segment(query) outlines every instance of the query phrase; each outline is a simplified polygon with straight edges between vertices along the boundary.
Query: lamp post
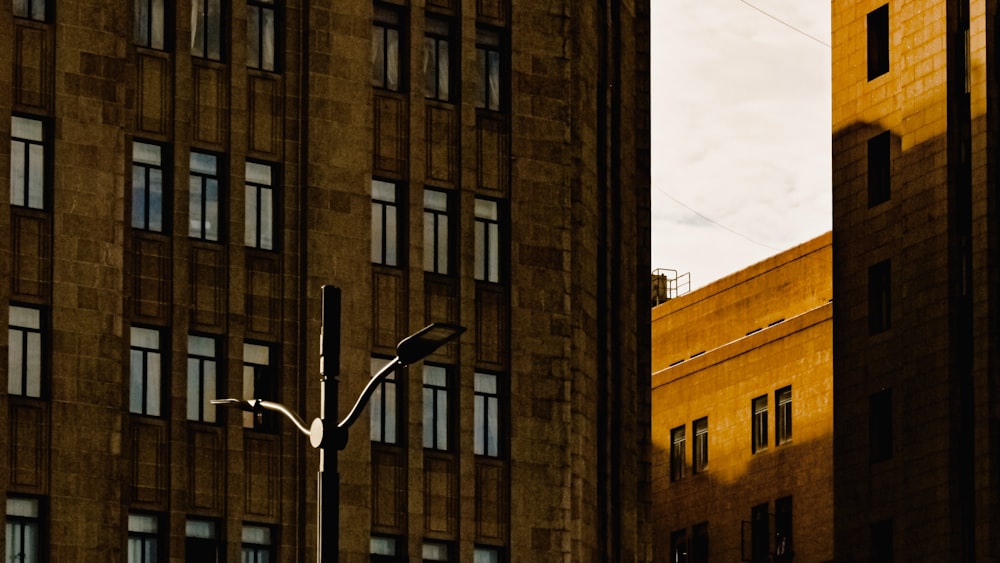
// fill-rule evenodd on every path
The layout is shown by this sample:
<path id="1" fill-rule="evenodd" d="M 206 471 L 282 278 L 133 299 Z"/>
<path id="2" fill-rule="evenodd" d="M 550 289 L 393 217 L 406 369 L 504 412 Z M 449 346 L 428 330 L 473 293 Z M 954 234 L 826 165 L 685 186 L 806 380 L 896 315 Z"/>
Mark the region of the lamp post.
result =
<path id="1" fill-rule="evenodd" d="M 333 563 L 339 560 L 339 494 L 338 451 L 346 447 L 350 428 L 359 417 L 371 396 L 387 377 L 397 369 L 420 361 L 465 331 L 465 327 L 444 323 L 433 323 L 403 339 L 396 345 L 396 357 L 371 378 L 346 416 L 338 424 L 336 417 L 338 394 L 341 295 L 338 287 L 326 285 L 322 287 L 322 325 L 320 354 L 321 390 L 320 415 L 307 426 L 303 419 L 283 404 L 261 399 L 213 399 L 212 404 L 237 407 L 245 411 L 257 413 L 268 410 L 280 413 L 290 420 L 300 432 L 309 437 L 311 446 L 320 450 L 320 459 L 317 477 L 317 563 Z"/>

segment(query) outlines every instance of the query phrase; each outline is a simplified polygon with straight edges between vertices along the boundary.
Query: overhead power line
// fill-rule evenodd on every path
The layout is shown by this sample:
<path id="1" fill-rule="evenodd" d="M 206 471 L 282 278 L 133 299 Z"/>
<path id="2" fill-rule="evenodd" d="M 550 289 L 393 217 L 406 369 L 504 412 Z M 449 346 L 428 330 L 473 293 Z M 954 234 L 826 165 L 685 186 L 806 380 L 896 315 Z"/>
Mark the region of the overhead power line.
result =
<path id="1" fill-rule="evenodd" d="M 829 48 L 830 44 L 779 18 L 769 13 L 746 0 L 740 0 L 740 2 L 773 20 Z"/>

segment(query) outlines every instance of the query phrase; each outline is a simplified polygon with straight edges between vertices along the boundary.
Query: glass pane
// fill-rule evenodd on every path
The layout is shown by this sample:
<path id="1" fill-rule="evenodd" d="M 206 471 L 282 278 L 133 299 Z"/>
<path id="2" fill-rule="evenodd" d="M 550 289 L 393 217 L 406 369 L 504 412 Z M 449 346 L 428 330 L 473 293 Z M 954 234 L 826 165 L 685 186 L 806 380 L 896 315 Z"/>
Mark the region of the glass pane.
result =
<path id="1" fill-rule="evenodd" d="M 260 248 L 267 249 L 273 249 L 273 243 L 274 217 L 275 213 L 273 203 L 273 190 L 269 189 L 263 189 L 260 195 Z"/>
<path id="2" fill-rule="evenodd" d="M 498 220 L 497 202 L 492 200 L 482 199 L 477 198 L 475 201 L 475 217 L 494 221 Z"/>
<path id="3" fill-rule="evenodd" d="M 267 9 L 262 10 L 263 18 L 261 54 L 261 68 L 271 71 L 275 69 L 275 10 Z"/>
<path id="4" fill-rule="evenodd" d="M 147 0 L 135 0 L 134 5 L 134 40 L 141 45 L 148 45 L 149 41 L 149 21 L 148 4 Z"/>
<path id="5" fill-rule="evenodd" d="M 424 190 L 424 207 L 427 209 L 446 212 L 448 200 L 447 193 L 441 191 L 427 189 L 429 190 Z"/>
<path id="6" fill-rule="evenodd" d="M 447 373 L 445 368 L 440 366 L 427 365 L 425 364 L 423 372 L 423 380 L 426 385 L 441 387 L 445 387 L 447 384 Z"/>
<path id="7" fill-rule="evenodd" d="M 32 144 L 28 146 L 28 207 L 36 209 L 43 209 L 44 183 L 44 147 L 40 144 Z"/>
<path id="8" fill-rule="evenodd" d="M 476 52 L 477 62 L 477 69 L 479 74 L 478 79 L 478 98 L 476 102 L 476 107 L 481 108 L 485 108 L 486 106 L 487 79 L 486 64 L 486 51 L 481 48 L 477 48 Z"/>
<path id="9" fill-rule="evenodd" d="M 438 99 L 443 100 L 450 100 L 449 89 L 449 81 L 450 77 L 448 41 L 441 39 L 438 43 L 438 57 L 437 73 L 438 85 Z"/>
<path id="10" fill-rule="evenodd" d="M 135 514 L 128 514 L 128 532 L 144 533 L 148 533 L 152 534 L 157 532 L 157 522 L 154 516 Z"/>
<path id="11" fill-rule="evenodd" d="M 372 180 L 372 198 L 380 201 L 389 202 L 396 202 L 396 187 L 394 183 L 377 180 Z"/>
<path id="12" fill-rule="evenodd" d="M 46 16 L 45 15 L 45 0 L 34 0 L 32 3 L 32 13 L 31 15 L 32 19 L 39 21 L 44 21 Z"/>
<path id="13" fill-rule="evenodd" d="M 192 172 L 197 172 L 208 175 L 215 175 L 217 170 L 217 157 L 213 155 L 203 153 L 193 152 L 190 155 L 190 168 Z"/>
<path id="14" fill-rule="evenodd" d="M 163 190 L 162 171 L 158 169 L 153 169 L 149 171 L 149 200 L 148 204 L 149 208 L 148 229 L 157 232 L 162 232 L 163 228 Z"/>
<path id="15" fill-rule="evenodd" d="M 133 166 L 132 173 L 132 226 L 136 228 L 146 228 L 145 212 L 147 207 L 146 194 L 146 168 L 141 166 Z"/>
<path id="16" fill-rule="evenodd" d="M 382 247 L 384 235 L 382 228 L 382 223 L 383 205 L 374 201 L 372 204 L 371 219 L 371 261 L 374 263 L 383 263 L 383 256 Z"/>
<path id="17" fill-rule="evenodd" d="M 497 376 L 493 374 L 479 373 L 475 373 L 474 390 L 477 392 L 489 394 L 496 394 L 497 390 Z"/>
<path id="18" fill-rule="evenodd" d="M 435 238 L 435 214 L 425 212 L 423 225 L 424 255 L 424 270 L 431 272 L 436 271 L 435 266 L 436 241 Z"/>
<path id="19" fill-rule="evenodd" d="M 424 37 L 424 68 L 425 84 L 424 93 L 426 97 L 432 98 L 436 97 L 436 85 L 437 81 L 436 72 L 437 63 L 435 39 L 430 37 Z"/>
<path id="20" fill-rule="evenodd" d="M 133 349 L 130 353 L 130 379 L 129 408 L 130 412 L 137 413 L 142 413 L 142 408 L 143 393 L 142 389 L 144 377 L 143 378 L 144 364 L 144 354 L 142 351 Z"/>
<path id="21" fill-rule="evenodd" d="M 270 365 L 270 350 L 268 346 L 248 343 L 244 343 L 244 362 L 264 366 Z"/>
<path id="22" fill-rule="evenodd" d="M 26 396 L 35 397 L 40 397 L 41 371 L 42 356 L 41 351 L 41 334 L 37 332 L 29 332 L 27 336 L 26 379 L 24 393 Z"/>
<path id="23" fill-rule="evenodd" d="M 6 501 L 6 516 L 16 516 L 26 518 L 37 518 L 39 515 L 39 504 L 36 499 L 18 498 L 8 498 Z"/>
<path id="24" fill-rule="evenodd" d="M 444 390 L 435 392 L 437 415 L 436 441 L 437 439 L 436 447 L 443 450 L 448 448 L 448 413 L 447 394 Z"/>
<path id="25" fill-rule="evenodd" d="M 250 544 L 261 545 L 271 545 L 271 531 L 269 528 L 260 526 L 243 526 L 242 531 L 242 542 Z"/>
<path id="26" fill-rule="evenodd" d="M 40 311 L 34 308 L 26 307 L 10 306 L 9 311 L 9 319 L 10 325 L 19 327 L 35 329 L 40 329 Z"/>
<path id="27" fill-rule="evenodd" d="M 203 2 L 207 0 L 191 0 L 191 51 L 192 55 L 202 57 L 205 55 L 203 46 L 205 39 L 205 29 L 203 17 Z"/>
<path id="28" fill-rule="evenodd" d="M 159 167 L 162 163 L 162 149 L 160 146 L 136 141 L 133 145 L 133 161 L 146 164 L 150 164 Z"/>
<path id="29" fill-rule="evenodd" d="M 488 103 L 487 108 L 491 110 L 499 110 L 500 90 L 499 75 L 500 69 L 499 52 L 495 51 L 489 51 L 487 63 L 488 65 Z"/>
<path id="30" fill-rule="evenodd" d="M 478 548 L 474 550 L 474 563 L 499 563 L 499 552 L 491 549 L 482 549 Z"/>
<path id="31" fill-rule="evenodd" d="M 371 56 L 372 68 L 372 84 L 377 87 L 385 87 L 384 76 L 385 55 L 383 37 L 383 28 L 379 26 L 373 26 L 372 31 L 372 52 Z"/>
<path id="32" fill-rule="evenodd" d="M 253 162 L 246 162 L 245 171 L 246 181 L 254 183 L 268 186 L 272 185 L 272 166 Z"/>
<path id="33" fill-rule="evenodd" d="M 216 179 L 211 178 L 206 181 L 205 187 L 206 191 L 205 198 L 205 239 L 213 241 L 219 240 L 219 184 Z"/>
<path id="34" fill-rule="evenodd" d="M 258 224 L 257 206 L 258 200 L 258 187 L 253 185 L 247 184 L 245 188 L 245 245 L 254 248 L 258 246 L 257 232 Z"/>
<path id="35" fill-rule="evenodd" d="M 448 561 L 448 554 L 447 545 L 435 543 L 424 543 L 422 549 L 422 558 L 426 561 Z"/>
<path id="36" fill-rule="evenodd" d="M 221 0 L 207 0 L 207 6 L 208 10 L 207 17 L 207 57 L 214 60 L 221 60 L 221 35 L 222 25 Z"/>
<path id="37" fill-rule="evenodd" d="M 152 4 L 151 35 L 149 42 L 149 46 L 155 49 L 164 49 L 164 37 L 165 23 L 164 19 L 165 13 L 163 0 L 152 0 Z"/>
<path id="38" fill-rule="evenodd" d="M 423 445 L 426 449 L 434 447 L 434 438 L 435 434 L 434 423 L 434 390 L 425 387 L 423 390 L 423 410 L 422 425 Z"/>
<path id="39" fill-rule="evenodd" d="M 475 251 L 474 274 L 474 278 L 478 280 L 484 280 L 486 275 L 486 255 L 487 251 L 486 244 L 486 224 L 481 221 L 476 221 L 474 225 L 474 247 Z"/>
<path id="40" fill-rule="evenodd" d="M 253 68 L 261 68 L 260 55 L 260 32 L 259 25 L 260 13 L 260 8 L 256 6 L 248 6 L 247 9 L 247 65 Z"/>
<path id="41" fill-rule="evenodd" d="M 487 433 L 486 454 L 494 457 L 498 455 L 498 445 L 497 441 L 498 437 L 498 398 L 494 396 L 487 398 L 487 417 L 486 421 L 487 427 Z"/>
<path id="42" fill-rule="evenodd" d="M 394 538 L 378 537 L 371 537 L 370 546 L 370 553 L 374 555 L 385 555 L 392 556 L 396 555 L 396 542 Z"/>
<path id="43" fill-rule="evenodd" d="M 187 420 L 199 420 L 200 394 L 201 385 L 200 384 L 200 360 L 190 357 L 187 361 L 187 388 L 186 392 L 187 402 Z"/>
<path id="44" fill-rule="evenodd" d="M 385 88 L 395 91 L 399 89 L 399 56 L 398 31 L 394 29 L 387 29 L 386 40 L 387 44 L 386 51 L 387 64 L 386 69 L 386 81 Z"/>
<path id="45" fill-rule="evenodd" d="M 203 420 L 207 422 L 216 422 L 216 407 L 209 402 L 215 397 L 217 387 L 216 378 L 216 366 L 215 362 L 205 361 L 203 365 L 204 373 L 204 385 L 201 391 L 201 397 L 203 412 Z"/>
<path id="46" fill-rule="evenodd" d="M 385 424 L 383 440 L 387 443 L 397 444 L 397 435 L 396 431 L 397 425 L 396 411 L 397 413 L 396 383 L 387 381 L 380 386 L 384 390 L 385 396 Z"/>
<path id="47" fill-rule="evenodd" d="M 189 182 L 189 236 L 196 238 L 201 238 L 203 233 L 202 226 L 203 215 L 204 211 L 202 207 L 202 180 L 200 177 L 192 176 Z"/>
<path id="48" fill-rule="evenodd" d="M 26 157 L 26 144 L 19 141 L 11 141 L 11 160 L 10 181 L 11 191 L 10 204 L 25 206 L 26 200 L 24 190 L 27 171 L 25 159 Z"/>
<path id="49" fill-rule="evenodd" d="M 485 422 L 486 412 L 486 404 L 484 395 L 474 395 L 474 454 L 482 456 L 485 452 L 485 444 L 486 438 L 485 434 L 486 426 Z"/>
<path id="50" fill-rule="evenodd" d="M 193 335 L 189 335 L 187 347 L 189 355 L 194 355 L 206 357 L 215 357 L 215 342 L 214 338 Z"/>
<path id="51" fill-rule="evenodd" d="M 384 392 L 386 386 L 384 384 L 378 386 L 372 394 L 369 405 L 370 417 L 370 441 L 382 441 L 383 435 L 382 428 Z"/>
<path id="52" fill-rule="evenodd" d="M 23 363 L 24 361 L 23 339 L 24 335 L 23 331 L 11 328 L 8 332 L 8 393 L 14 395 L 23 395 L 22 382 Z"/>
<path id="53" fill-rule="evenodd" d="M 495 223 L 489 223 L 488 228 L 487 240 L 488 264 L 489 272 L 488 277 L 488 281 L 493 282 L 499 282 L 499 251 L 498 247 L 499 235 L 499 225 Z"/>
<path id="54" fill-rule="evenodd" d="M 147 328 L 130 326 L 131 346 L 152 349 L 159 349 L 159 331 Z"/>
<path id="55" fill-rule="evenodd" d="M 398 264 L 397 249 L 397 211 L 395 206 L 385 206 L 385 257 L 384 264 L 393 266 Z"/>
<path id="56" fill-rule="evenodd" d="M 149 353 L 147 356 L 147 379 L 146 383 L 147 393 L 146 401 L 147 405 L 146 409 L 146 413 L 153 416 L 159 416 L 161 413 L 160 409 L 161 403 L 161 385 L 160 354 L 156 353 Z"/>
<path id="57" fill-rule="evenodd" d="M 16 138 L 40 142 L 43 141 L 43 129 L 41 120 L 25 118 L 16 116 L 12 116 L 11 126 L 12 128 L 11 135 Z"/>
<path id="58" fill-rule="evenodd" d="M 439 215 L 438 219 L 437 248 L 438 260 L 436 272 L 444 274 L 449 273 L 449 255 L 448 251 L 449 237 L 448 231 L 449 227 L 448 217 L 445 215 Z"/>
<path id="59" fill-rule="evenodd" d="M 186 520 L 186 537 L 190 537 L 206 539 L 213 539 L 216 537 L 215 526 L 214 522 L 202 520 Z"/>

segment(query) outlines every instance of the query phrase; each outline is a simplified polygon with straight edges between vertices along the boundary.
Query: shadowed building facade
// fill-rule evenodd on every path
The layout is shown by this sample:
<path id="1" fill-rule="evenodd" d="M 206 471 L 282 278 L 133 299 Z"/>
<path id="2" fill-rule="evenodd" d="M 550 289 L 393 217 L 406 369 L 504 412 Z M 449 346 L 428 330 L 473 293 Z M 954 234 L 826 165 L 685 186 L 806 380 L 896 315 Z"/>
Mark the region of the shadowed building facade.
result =
<path id="1" fill-rule="evenodd" d="M 1000 431 L 997 396 L 998 336 L 998 216 L 996 183 L 997 95 L 996 57 L 997 4 L 986 0 L 836 1 L 832 3 L 835 442 L 835 556 L 838 561 L 992 561 L 1000 557 L 998 463 Z"/>
<path id="2" fill-rule="evenodd" d="M 0 488 L 6 501 L 5 553 L 26 561 L 311 561 L 315 547 L 317 454 L 286 420 L 215 408 L 207 402 L 215 397 L 262 398 L 284 403 L 308 420 L 319 414 L 320 287 L 330 283 L 344 290 L 339 413 L 343 414 L 398 340 L 435 320 L 468 326 L 462 338 L 382 385 L 341 456 L 341 561 L 649 561 L 649 461 L 649 2 L 591 1 L 552 4 L 513 0 L 281 2 L 274 0 L 139 0 L 131 2 L 15 0 L 0 10 L 0 286 L 7 338 L 0 339 L 0 364 L 7 392 L 0 394 Z"/>
<path id="3" fill-rule="evenodd" d="M 653 370 L 652 395 L 654 562 L 695 563 L 743 561 L 827 561 L 833 556 L 832 371 L 831 237 L 828 233 L 690 293 L 669 300 L 652 309 Z"/>

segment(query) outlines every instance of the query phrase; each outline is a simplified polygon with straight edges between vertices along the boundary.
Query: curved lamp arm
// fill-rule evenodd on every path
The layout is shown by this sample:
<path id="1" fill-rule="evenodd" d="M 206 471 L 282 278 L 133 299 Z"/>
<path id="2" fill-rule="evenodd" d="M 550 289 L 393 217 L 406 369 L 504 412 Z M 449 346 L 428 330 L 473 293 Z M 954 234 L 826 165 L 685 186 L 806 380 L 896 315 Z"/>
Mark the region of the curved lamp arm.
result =
<path id="1" fill-rule="evenodd" d="M 369 381 L 352 408 L 342 421 L 337 424 L 338 430 L 345 431 L 350 428 L 360 415 L 378 386 L 393 372 L 400 366 L 403 365 L 398 356 L 397 356 L 375 374 Z"/>
<path id="2" fill-rule="evenodd" d="M 260 409 L 269 410 L 281 413 L 293 423 L 299 431 L 314 440 L 315 422 L 312 428 L 308 427 L 305 422 L 299 416 L 284 405 L 280 403 L 258 399 L 241 400 L 232 398 L 226 399 L 216 399 L 210 400 L 211 404 L 220 405 L 228 405 L 235 406 L 241 410 L 253 413 L 259 412 Z"/>

